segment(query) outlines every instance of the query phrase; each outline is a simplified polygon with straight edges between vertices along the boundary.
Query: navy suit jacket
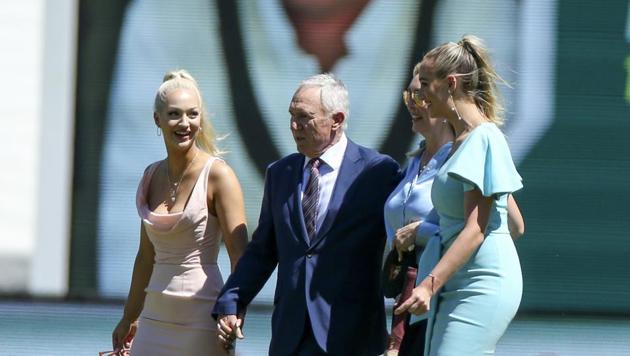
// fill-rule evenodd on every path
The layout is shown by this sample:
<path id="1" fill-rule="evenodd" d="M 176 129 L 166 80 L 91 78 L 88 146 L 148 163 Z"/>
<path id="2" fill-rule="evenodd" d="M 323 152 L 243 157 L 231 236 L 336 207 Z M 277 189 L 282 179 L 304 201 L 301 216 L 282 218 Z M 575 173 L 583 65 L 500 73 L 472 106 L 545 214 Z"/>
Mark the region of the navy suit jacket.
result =
<path id="1" fill-rule="evenodd" d="M 307 314 L 310 319 L 312 331 L 319 345 L 331 355 L 378 355 L 384 352 L 386 340 L 386 330 L 383 297 L 380 284 L 380 273 L 386 234 L 384 229 L 383 210 L 385 201 L 400 179 L 398 164 L 390 157 L 358 145 L 349 140 L 323 223 L 314 239 L 309 241 L 305 227 L 300 196 L 305 156 L 297 153 L 289 155 L 269 166 L 266 173 L 265 186 L 259 222 L 252 239 L 220 294 L 213 312 L 215 318 L 220 314 L 237 314 L 243 311 L 263 286 L 277 265 L 278 267 L 272 322 L 272 337 L 269 350 L 270 355 L 290 355 L 296 353 L 303 335 Z"/>

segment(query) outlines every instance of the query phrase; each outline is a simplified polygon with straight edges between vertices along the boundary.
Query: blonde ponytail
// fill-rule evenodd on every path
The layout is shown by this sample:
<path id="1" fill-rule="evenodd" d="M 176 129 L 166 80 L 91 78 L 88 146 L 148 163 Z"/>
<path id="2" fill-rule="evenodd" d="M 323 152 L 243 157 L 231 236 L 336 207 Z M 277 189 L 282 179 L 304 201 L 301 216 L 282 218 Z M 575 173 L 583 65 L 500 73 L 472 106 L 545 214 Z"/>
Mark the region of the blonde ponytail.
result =
<path id="1" fill-rule="evenodd" d="M 503 107 L 496 83 L 503 83 L 509 87 L 508 83 L 500 77 L 493 67 L 487 50 L 481 39 L 472 35 L 465 35 L 458 43 L 448 42 L 430 51 L 425 57 L 434 60 L 436 75 L 440 78 L 444 78 L 448 75 L 453 74 L 461 78 L 464 92 L 473 99 L 476 105 L 488 119 L 499 126 L 503 124 Z"/>

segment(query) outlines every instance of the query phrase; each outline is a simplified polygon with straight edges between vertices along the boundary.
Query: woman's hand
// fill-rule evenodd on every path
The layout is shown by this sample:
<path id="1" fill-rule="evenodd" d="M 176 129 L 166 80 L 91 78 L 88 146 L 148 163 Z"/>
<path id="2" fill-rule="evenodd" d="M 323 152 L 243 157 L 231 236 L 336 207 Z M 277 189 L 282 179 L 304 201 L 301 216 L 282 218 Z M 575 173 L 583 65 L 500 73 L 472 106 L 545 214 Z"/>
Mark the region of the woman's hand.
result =
<path id="1" fill-rule="evenodd" d="M 112 334 L 112 343 L 114 352 L 120 352 L 124 349 L 129 349 L 131 345 L 132 340 L 136 333 L 137 329 L 137 321 L 132 322 L 124 318 L 123 317 L 115 328 Z"/>
<path id="2" fill-rule="evenodd" d="M 420 315 L 430 310 L 430 305 L 432 294 L 431 290 L 422 283 L 417 287 L 413 289 L 412 293 L 408 299 L 402 303 L 399 307 L 394 310 L 394 315 L 399 315 L 407 311 L 411 313 L 416 315 Z"/>
<path id="3" fill-rule="evenodd" d="M 228 353 L 234 350 L 236 339 L 244 339 L 244 335 L 242 331 L 243 321 L 243 316 L 229 315 L 220 315 L 218 319 L 217 328 L 217 335 L 219 342 L 224 348 Z"/>
<path id="4" fill-rule="evenodd" d="M 394 242 L 394 246 L 397 250 L 400 258 L 404 252 L 410 251 L 415 244 L 416 234 L 416 228 L 420 225 L 421 221 L 415 221 L 398 229 L 395 234 Z"/>

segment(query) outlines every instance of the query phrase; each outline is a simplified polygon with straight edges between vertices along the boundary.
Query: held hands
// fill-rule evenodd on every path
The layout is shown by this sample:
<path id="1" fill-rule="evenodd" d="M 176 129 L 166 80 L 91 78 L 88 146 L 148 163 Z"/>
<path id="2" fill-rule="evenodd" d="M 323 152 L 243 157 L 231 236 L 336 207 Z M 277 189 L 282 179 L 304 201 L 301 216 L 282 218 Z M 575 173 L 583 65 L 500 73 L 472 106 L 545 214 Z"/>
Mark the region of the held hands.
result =
<path id="1" fill-rule="evenodd" d="M 230 315 L 220 315 L 218 319 L 217 328 L 217 335 L 220 342 L 226 350 L 230 350 L 234 348 L 234 344 L 237 338 L 240 339 L 244 339 L 244 335 L 241 329 L 243 324 L 243 320 L 242 316 Z"/>
<path id="2" fill-rule="evenodd" d="M 395 238 L 393 242 L 394 246 L 398 253 L 399 260 L 403 259 L 402 258 L 402 253 L 412 250 L 415 244 L 416 230 L 422 221 L 416 221 L 408 224 L 398 229 L 395 234 Z"/>
<path id="3" fill-rule="evenodd" d="M 115 355 L 123 354 L 124 350 L 128 350 L 131 346 L 132 340 L 136 333 L 137 329 L 137 321 L 132 322 L 124 318 L 122 318 L 115 328 L 112 334 L 112 342 L 114 353 Z"/>

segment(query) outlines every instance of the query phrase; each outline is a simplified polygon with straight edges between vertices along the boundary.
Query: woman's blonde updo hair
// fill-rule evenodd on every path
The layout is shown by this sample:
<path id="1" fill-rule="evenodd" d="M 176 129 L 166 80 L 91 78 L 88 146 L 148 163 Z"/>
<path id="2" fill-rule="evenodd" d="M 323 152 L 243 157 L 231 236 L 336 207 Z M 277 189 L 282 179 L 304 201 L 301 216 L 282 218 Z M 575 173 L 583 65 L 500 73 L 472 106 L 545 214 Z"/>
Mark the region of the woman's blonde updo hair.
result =
<path id="1" fill-rule="evenodd" d="M 192 90 L 197 93 L 200 102 L 201 130 L 197 134 L 195 141 L 198 147 L 203 150 L 214 156 L 219 156 L 222 152 L 216 147 L 216 137 L 214 129 L 209 120 L 198 84 L 191 74 L 187 71 L 182 69 L 167 72 L 163 77 L 163 81 L 157 91 L 154 103 L 154 112 L 159 113 L 163 111 L 168 93 L 176 89 L 185 89 Z"/>
<path id="2" fill-rule="evenodd" d="M 467 95 L 473 98 L 476 105 L 489 120 L 500 126 L 503 122 L 503 108 L 497 87 L 497 82 L 510 86 L 499 76 L 493 67 L 487 50 L 481 39 L 472 35 L 465 35 L 458 43 L 448 42 L 433 49 L 424 56 L 424 60 L 432 60 L 435 70 L 436 77 L 441 79 L 453 74 L 461 78 L 462 88 Z"/>

